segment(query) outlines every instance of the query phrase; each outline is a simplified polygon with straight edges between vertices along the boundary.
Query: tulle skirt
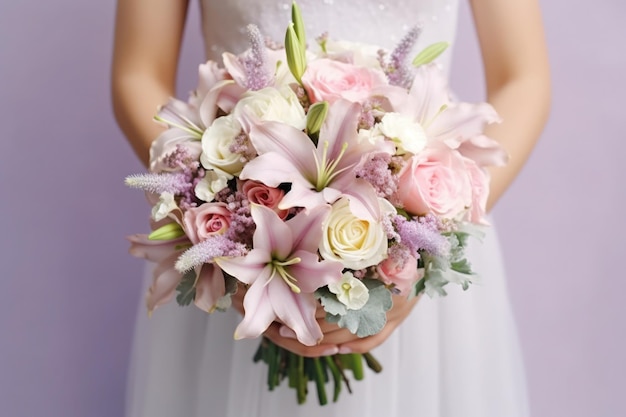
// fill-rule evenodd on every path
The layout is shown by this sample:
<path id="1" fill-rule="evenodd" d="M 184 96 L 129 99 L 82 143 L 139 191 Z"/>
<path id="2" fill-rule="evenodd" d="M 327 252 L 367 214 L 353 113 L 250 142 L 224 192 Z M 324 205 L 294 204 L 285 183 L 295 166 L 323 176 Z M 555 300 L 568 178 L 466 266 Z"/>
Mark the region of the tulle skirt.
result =
<path id="1" fill-rule="evenodd" d="M 233 340 L 233 332 L 240 318 L 234 311 L 209 315 L 192 306 L 181 308 L 174 303 L 157 309 L 149 319 L 142 302 L 138 314 L 128 382 L 127 417 L 270 417 L 346 416 L 375 417 L 525 417 L 529 416 L 523 366 L 505 283 L 502 260 L 495 232 L 492 227 L 482 243 L 472 244 L 469 257 L 481 280 L 466 291 L 448 285 L 448 297 L 431 299 L 424 295 L 406 320 L 385 343 L 372 352 L 383 366 L 383 373 L 375 374 L 366 369 L 365 380 L 352 382 L 352 395 L 344 389 L 337 403 L 319 407 L 313 384 L 309 386 L 309 396 L 306 405 L 297 404 L 294 390 L 287 388 L 286 381 L 276 390 L 269 392 L 266 385 L 266 365 L 251 362 L 259 340 Z M 148 286 L 152 269 L 147 266 L 145 281 Z"/>

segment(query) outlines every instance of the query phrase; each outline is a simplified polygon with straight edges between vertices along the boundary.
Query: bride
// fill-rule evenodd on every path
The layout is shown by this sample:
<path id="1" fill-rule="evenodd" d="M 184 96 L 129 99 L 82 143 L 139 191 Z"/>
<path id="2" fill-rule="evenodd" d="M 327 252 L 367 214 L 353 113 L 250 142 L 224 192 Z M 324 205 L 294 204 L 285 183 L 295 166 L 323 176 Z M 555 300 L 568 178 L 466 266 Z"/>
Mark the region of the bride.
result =
<path id="1" fill-rule="evenodd" d="M 283 386 L 275 392 L 265 392 L 264 367 L 251 362 L 258 340 L 233 341 L 231 335 L 239 319 L 235 312 L 209 315 L 197 309 L 170 305 L 159 308 L 149 320 L 142 308 L 138 317 L 128 385 L 127 412 L 128 417 L 259 416 L 326 416 L 528 417 L 523 369 L 509 305 L 497 240 L 492 227 L 484 243 L 472 248 L 469 256 L 482 281 L 467 292 L 453 291 L 446 298 L 432 300 L 422 296 L 417 303 L 396 299 L 385 328 L 378 334 L 361 340 L 343 329 L 327 326 L 322 344 L 310 348 L 292 339 L 281 336 L 274 325 L 266 333 L 274 342 L 303 356 L 318 356 L 336 353 L 371 351 L 383 360 L 384 371 L 353 384 L 354 394 L 342 396 L 338 403 L 320 408 L 312 397 L 305 406 L 298 406 L 291 391 Z M 493 170 L 489 208 L 495 204 L 522 167 L 545 123 L 549 102 L 549 74 L 538 0 L 503 2 L 499 0 L 471 0 L 471 4 L 483 58 L 488 99 L 505 121 L 489 128 L 487 134 L 500 142 L 511 156 L 509 165 Z M 188 5 L 188 0 L 118 0 L 112 81 L 114 109 L 119 124 L 140 160 L 147 165 L 150 145 L 162 128 L 151 121 L 157 107 L 174 95 L 177 64 Z M 375 44 L 391 50 L 408 29 L 419 23 L 424 27 L 417 49 L 437 41 L 452 41 L 455 35 L 458 0 L 398 0 L 385 3 L 371 0 L 300 0 L 310 37 L 328 31 L 332 38 Z M 282 41 L 291 5 L 282 1 L 252 0 L 201 0 L 206 57 L 219 61 L 221 51 L 241 52 L 248 46 L 244 30 L 247 23 L 256 23 L 264 35 Z M 447 70 L 450 65 L 450 52 L 443 55 L 439 63 Z"/>

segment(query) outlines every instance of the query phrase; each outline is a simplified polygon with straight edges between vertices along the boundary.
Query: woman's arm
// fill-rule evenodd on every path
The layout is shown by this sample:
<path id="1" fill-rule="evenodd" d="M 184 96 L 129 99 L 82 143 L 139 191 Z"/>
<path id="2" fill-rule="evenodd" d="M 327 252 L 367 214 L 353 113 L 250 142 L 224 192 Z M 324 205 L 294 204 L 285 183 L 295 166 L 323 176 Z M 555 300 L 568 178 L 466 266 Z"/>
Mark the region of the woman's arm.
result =
<path id="1" fill-rule="evenodd" d="M 527 160 L 545 124 L 549 112 L 550 98 L 550 84 L 548 59 L 540 10 L 538 0 L 503 1 L 499 0 L 471 0 L 474 19 L 482 54 L 487 86 L 487 101 L 492 104 L 503 119 L 501 124 L 489 126 L 486 133 L 500 143 L 510 155 L 510 161 L 505 167 L 493 168 L 490 196 L 488 203 L 488 211 L 508 188 Z"/>
<path id="2" fill-rule="evenodd" d="M 188 4 L 188 0 L 118 0 L 117 8 L 112 73 L 112 94 L 114 113 L 118 123 L 140 160 L 147 166 L 149 158 L 149 149 L 152 142 L 163 129 L 152 120 L 158 108 L 174 95 L 177 66 Z"/>

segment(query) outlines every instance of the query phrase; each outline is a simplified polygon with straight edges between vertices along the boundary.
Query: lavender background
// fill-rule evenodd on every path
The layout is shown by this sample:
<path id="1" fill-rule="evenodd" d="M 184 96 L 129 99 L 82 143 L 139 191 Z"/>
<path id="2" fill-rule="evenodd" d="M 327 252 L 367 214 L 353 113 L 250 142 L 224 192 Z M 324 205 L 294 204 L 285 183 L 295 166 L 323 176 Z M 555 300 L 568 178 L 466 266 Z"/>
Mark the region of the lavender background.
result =
<path id="1" fill-rule="evenodd" d="M 147 229 L 146 208 L 141 193 L 123 188 L 123 176 L 142 170 L 113 121 L 109 100 L 108 83 L 115 2 L 45 1 L 0 2 L 0 246 L 0 380 L 0 416 L 68 416 L 122 416 L 125 377 L 133 323 L 138 301 L 142 263 L 126 254 L 125 234 Z M 544 0 L 543 4 L 554 77 L 554 100 L 551 120 L 529 164 L 495 211 L 509 272 L 509 282 L 526 361 L 534 417 L 626 416 L 623 394 L 626 385 L 626 338 L 621 300 L 626 289 L 621 269 L 626 225 L 621 208 L 626 203 L 622 98 L 625 92 L 626 56 L 623 52 L 625 3 L 620 1 Z M 480 63 L 467 8 L 464 4 L 452 83 L 464 99 L 480 99 L 482 90 Z M 197 11 L 194 3 L 182 58 L 180 91 L 185 94 L 195 82 L 195 67 L 202 56 Z"/>

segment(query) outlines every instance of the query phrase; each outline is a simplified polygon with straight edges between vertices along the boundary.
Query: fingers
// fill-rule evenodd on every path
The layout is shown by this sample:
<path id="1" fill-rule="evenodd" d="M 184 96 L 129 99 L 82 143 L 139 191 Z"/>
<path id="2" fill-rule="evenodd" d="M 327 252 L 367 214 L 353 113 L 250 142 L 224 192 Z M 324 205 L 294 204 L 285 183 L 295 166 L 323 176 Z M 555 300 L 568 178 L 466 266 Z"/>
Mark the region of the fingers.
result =
<path id="1" fill-rule="evenodd" d="M 265 331 L 264 335 L 277 345 L 299 355 L 307 357 L 316 357 L 332 355 L 338 353 L 338 349 L 337 345 L 328 344 L 324 342 L 321 344 L 314 346 L 305 346 L 295 339 L 283 337 L 280 334 L 279 328 L 280 324 L 276 323 L 272 323 L 269 328 Z"/>

